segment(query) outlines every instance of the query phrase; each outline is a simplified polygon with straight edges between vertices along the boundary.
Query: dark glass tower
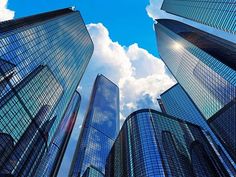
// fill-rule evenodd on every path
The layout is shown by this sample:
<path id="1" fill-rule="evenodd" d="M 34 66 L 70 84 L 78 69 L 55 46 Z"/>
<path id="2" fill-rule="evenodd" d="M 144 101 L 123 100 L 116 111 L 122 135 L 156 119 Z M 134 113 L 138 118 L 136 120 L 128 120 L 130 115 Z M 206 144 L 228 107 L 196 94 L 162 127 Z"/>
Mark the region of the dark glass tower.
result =
<path id="1" fill-rule="evenodd" d="M 89 166 L 93 166 L 103 173 L 104 173 L 106 160 L 108 154 L 118 133 L 119 129 L 119 88 L 112 82 L 108 79 L 102 75 L 98 75 L 95 81 L 93 89 L 87 114 L 85 118 L 82 126 L 80 135 L 74 156 L 69 176 L 75 177 L 82 176 L 85 171 Z"/>
<path id="2" fill-rule="evenodd" d="M 49 177 L 53 176 L 57 176 L 57 174 L 61 164 L 66 148 L 71 134 L 76 120 L 79 109 L 81 98 L 80 94 L 76 91 L 73 96 L 68 106 L 67 107 L 66 111 L 56 131 L 52 141 L 49 147 L 47 152 L 44 157 L 37 172 L 40 176 Z"/>
<path id="3" fill-rule="evenodd" d="M 207 1 L 191 0 L 184 1 L 178 0 L 164 0 L 161 9 L 169 13 L 183 17 L 210 26 L 235 34 L 236 32 L 235 14 L 236 8 L 236 0 L 205 0 Z"/>
<path id="4" fill-rule="evenodd" d="M 198 177 L 223 176 L 229 176 L 222 162 L 218 157 L 216 149 L 212 146 L 204 132 L 197 126 L 193 124 L 153 110 L 147 109 L 142 109 L 131 114 L 124 123 L 107 159 L 105 176 L 111 177 L 116 176 L 114 177 L 132 176 L 137 177 L 144 176 L 148 177 L 161 176 L 182 176 L 187 177 L 194 176 Z"/>
<path id="5" fill-rule="evenodd" d="M 229 158 L 227 153 L 218 139 L 212 131 L 207 123 L 204 118 L 194 104 L 187 94 L 179 84 L 177 84 L 172 87 L 160 95 L 161 97 L 161 102 L 162 107 L 167 114 L 180 118 L 183 120 L 193 123 L 199 126 L 205 130 L 209 135 L 209 138 L 213 138 L 215 145 L 221 153 L 221 158 L 225 160 L 224 161 L 228 167 L 229 171 L 231 171 L 233 177 L 234 176 L 236 175 L 236 169 L 234 169 L 233 164 L 231 159 Z"/>
<path id="6" fill-rule="evenodd" d="M 157 34 L 159 52 L 162 59 L 165 63 L 178 82 L 186 92 L 203 116 L 208 121 L 214 132 L 219 138 L 231 156 L 236 160 L 235 153 L 236 155 L 236 111 L 235 107 L 236 101 L 235 102 L 236 92 L 236 72 L 235 68 L 236 48 L 236 44 L 229 42 L 217 37 L 194 28 L 183 23 L 172 20 L 158 20 L 158 22 L 155 26 Z"/>
<path id="7" fill-rule="evenodd" d="M 0 123 L 0 131 L 1 139 L 0 148 L 2 152 L 0 159 L 0 173 L 18 176 L 34 176 L 33 173 L 46 149 L 63 117 L 66 108 L 74 93 L 89 61 L 93 51 L 93 44 L 82 19 L 78 11 L 74 11 L 69 8 L 64 9 L 0 23 Z M 10 143 L 11 148 L 6 149 L 7 143 Z M 35 142 L 39 143 L 35 147 Z M 50 122 L 47 126 L 46 122 Z"/>
<path id="8" fill-rule="evenodd" d="M 94 167 L 91 166 L 87 168 L 82 177 L 104 177 L 104 174 L 99 171 L 99 170 Z"/>

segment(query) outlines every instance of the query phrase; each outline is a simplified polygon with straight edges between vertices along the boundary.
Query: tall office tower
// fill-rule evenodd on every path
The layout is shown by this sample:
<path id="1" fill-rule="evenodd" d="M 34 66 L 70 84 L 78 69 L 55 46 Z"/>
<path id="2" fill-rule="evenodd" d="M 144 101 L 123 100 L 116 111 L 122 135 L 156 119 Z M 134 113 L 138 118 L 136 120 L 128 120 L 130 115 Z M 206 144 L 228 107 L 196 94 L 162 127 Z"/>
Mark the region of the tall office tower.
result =
<path id="1" fill-rule="evenodd" d="M 236 8 L 236 0 L 209 0 L 205 1 L 193 0 L 184 1 L 178 0 L 164 0 L 161 9 L 169 13 L 183 17 L 210 26 L 235 34 L 236 32 L 235 12 Z"/>
<path id="2" fill-rule="evenodd" d="M 0 102 L 0 147 L 1 151 L 0 164 L 0 173 L 16 176 L 20 175 L 23 176 L 27 170 L 35 171 L 42 155 L 38 152 L 45 149 L 45 145 L 50 143 L 58 125 L 61 121 L 67 106 L 83 74 L 93 52 L 93 44 L 82 19 L 79 12 L 69 9 L 64 9 L 0 23 L 0 83 L 1 87 Z M 12 147 L 8 149 L 5 145 L 10 143 Z M 25 176 L 35 176 L 31 172 Z M 36 141 L 40 143 L 35 147 Z M 50 121 L 49 125 L 45 124 Z"/>
<path id="3" fill-rule="evenodd" d="M 159 52 L 162 59 L 174 76 L 178 82 L 186 92 L 201 113 L 208 122 L 213 130 L 234 160 L 236 160 L 236 89 L 236 44 L 224 40 L 177 21 L 164 19 L 159 20 L 155 26 L 157 34 Z"/>
<path id="4" fill-rule="evenodd" d="M 128 116 L 122 127 L 120 132 L 111 150 L 107 159 L 105 176 L 112 177 L 135 176 L 133 177 L 148 176 L 181 176 L 185 177 L 194 176 L 198 177 L 203 176 L 207 177 L 214 176 L 229 176 L 227 171 L 217 156 L 217 152 L 212 146 L 204 132 L 197 126 L 193 124 L 154 110 L 148 109 L 143 109 L 135 112 Z"/>
<path id="5" fill-rule="evenodd" d="M 99 171 L 99 170 L 92 166 L 91 166 L 87 168 L 82 177 L 104 177 L 104 174 Z"/>
<path id="6" fill-rule="evenodd" d="M 209 136 L 209 138 L 212 138 L 215 145 L 219 151 L 222 159 L 224 159 L 224 161 L 228 167 L 229 171 L 231 171 L 232 175 L 232 176 L 236 176 L 236 169 L 232 166 L 235 165 L 231 163 L 232 160 L 230 159 L 218 139 L 212 131 L 202 115 L 201 114 L 192 101 L 184 90 L 179 84 L 175 84 L 175 85 L 160 95 L 161 97 L 159 104 L 161 103 L 162 109 L 164 109 L 165 113 L 169 114 L 169 115 L 177 117 L 181 119 L 192 123 L 198 125 L 206 131 Z"/>
<path id="7" fill-rule="evenodd" d="M 58 127 L 56 131 L 52 141 L 37 171 L 37 174 L 39 174 L 39 176 L 49 177 L 53 176 L 57 176 L 66 148 L 76 120 L 81 100 L 81 96 L 80 95 L 76 90 L 70 102 Z"/>
<path id="8" fill-rule="evenodd" d="M 80 135 L 74 156 L 70 171 L 70 176 L 75 177 L 82 176 L 86 169 L 90 166 L 94 167 L 104 174 L 105 168 L 106 159 L 111 148 L 118 133 L 119 129 L 119 88 L 112 82 L 102 75 L 98 75 L 95 81 L 93 89 L 87 114 L 85 118 L 82 126 Z"/>
<path id="9" fill-rule="evenodd" d="M 207 130 L 210 128 L 204 118 L 198 110 L 192 101 L 184 90 L 179 83 L 176 84 L 164 92 L 160 95 L 161 98 L 159 104 L 161 103 L 162 106 L 166 113 L 172 116 L 174 116 L 182 119 L 183 120 L 188 121 L 194 124 L 196 124 Z"/>

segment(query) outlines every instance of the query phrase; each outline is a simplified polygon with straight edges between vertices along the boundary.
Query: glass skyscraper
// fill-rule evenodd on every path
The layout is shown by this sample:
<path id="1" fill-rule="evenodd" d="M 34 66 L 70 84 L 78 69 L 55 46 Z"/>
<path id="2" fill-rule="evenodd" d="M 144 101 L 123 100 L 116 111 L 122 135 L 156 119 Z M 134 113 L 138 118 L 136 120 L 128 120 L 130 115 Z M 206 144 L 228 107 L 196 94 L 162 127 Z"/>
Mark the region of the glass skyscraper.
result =
<path id="1" fill-rule="evenodd" d="M 104 177 L 104 174 L 102 173 L 94 167 L 91 166 L 87 168 L 82 177 Z"/>
<path id="2" fill-rule="evenodd" d="M 0 148 L 1 152 L 0 163 L 0 174 L 19 176 L 34 176 L 34 172 L 37 165 L 45 151 L 62 119 L 67 106 L 77 87 L 93 52 L 93 44 L 82 19 L 79 12 L 69 8 L 55 11 L 0 23 L 0 123 Z M 10 148 L 5 148 L 8 143 Z"/>
<path id="3" fill-rule="evenodd" d="M 134 112 L 126 119 L 117 138 L 107 159 L 105 176 L 112 177 L 117 177 L 130 176 L 137 177 L 144 176 L 148 177 L 165 176 L 184 176 L 188 177 L 193 176 L 201 177 L 214 176 L 230 176 L 219 159 L 217 153 L 207 137 L 200 127 L 196 125 L 154 110 L 148 109 L 143 109 Z"/>
<path id="4" fill-rule="evenodd" d="M 161 9 L 169 13 L 190 19 L 200 23 L 220 29 L 231 33 L 236 34 L 236 21 L 235 17 L 236 5 L 236 0 L 208 0 L 204 1 L 194 0 L 185 0 L 187 1 L 179 0 L 164 0 Z"/>
<path id="5" fill-rule="evenodd" d="M 66 148 L 71 134 L 77 117 L 81 100 L 81 96 L 80 95 L 76 90 L 70 102 L 58 127 L 56 131 L 52 141 L 37 171 L 39 175 L 40 176 L 49 177 L 53 176 L 57 176 L 57 174 L 61 164 Z"/>
<path id="6" fill-rule="evenodd" d="M 106 159 L 116 137 L 118 133 L 119 129 L 119 88 L 112 82 L 108 79 L 102 75 L 98 75 L 95 81 L 92 93 L 88 110 L 82 126 L 80 135 L 74 156 L 70 171 L 70 177 L 75 177 L 82 176 L 85 171 L 89 166 L 93 166 L 104 174 L 105 168 Z"/>
<path id="7" fill-rule="evenodd" d="M 209 127 L 203 116 L 201 114 L 197 109 L 196 107 L 187 94 L 184 90 L 179 84 L 176 84 L 164 92 L 160 95 L 161 99 L 162 106 L 167 114 L 177 117 L 178 117 L 184 120 L 191 122 L 191 123 L 199 125 L 203 128 L 209 129 Z"/>
<path id="8" fill-rule="evenodd" d="M 182 119 L 183 120 L 193 123 L 199 126 L 205 130 L 208 134 L 210 139 L 211 137 L 214 141 L 215 145 L 221 153 L 221 158 L 225 160 L 224 161 L 228 167 L 234 177 L 236 174 L 236 169 L 234 169 L 232 161 L 225 153 L 226 153 L 224 149 L 218 139 L 212 131 L 202 115 L 201 114 L 187 94 L 179 84 L 177 84 L 172 87 L 160 95 L 161 97 L 161 103 L 163 103 L 159 106 L 162 107 L 162 111 L 164 108 L 164 112 L 172 116 L 174 116 Z"/>
<path id="9" fill-rule="evenodd" d="M 208 121 L 214 132 L 219 138 L 229 153 L 235 160 L 236 148 L 236 111 L 235 107 L 236 87 L 236 69 L 235 71 L 236 44 L 229 42 L 217 37 L 194 28 L 188 25 L 172 20 L 161 19 L 163 20 L 158 20 L 158 22 L 155 26 L 157 34 L 159 52 L 162 59 L 178 82 L 186 92 L 206 120 Z"/>

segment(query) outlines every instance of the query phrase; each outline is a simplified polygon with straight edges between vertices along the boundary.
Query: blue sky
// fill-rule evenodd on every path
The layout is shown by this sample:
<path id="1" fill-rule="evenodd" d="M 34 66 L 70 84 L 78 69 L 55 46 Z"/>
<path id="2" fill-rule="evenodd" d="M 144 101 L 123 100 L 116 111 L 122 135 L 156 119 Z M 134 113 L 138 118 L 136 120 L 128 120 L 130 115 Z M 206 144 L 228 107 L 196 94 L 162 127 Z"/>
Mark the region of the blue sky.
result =
<path id="1" fill-rule="evenodd" d="M 152 29 L 153 24 L 153 20 L 147 16 L 145 8 L 148 4 L 148 1 L 142 1 L 138 2 L 135 0 L 121 0 L 117 1 L 105 0 L 101 0 L 97 1 L 93 0 L 83 0 L 79 1 L 73 0 L 45 0 L 39 1 L 21 0 L 20 4 L 19 6 L 19 1 L 9 0 L 8 3 L 8 8 L 15 11 L 15 18 L 17 18 L 30 15 L 48 11 L 71 6 L 75 6 L 81 13 L 84 19 L 87 24 L 91 23 L 95 23 L 102 22 L 109 30 L 111 38 L 115 41 L 119 41 L 123 45 L 127 46 L 136 42 L 142 47 L 147 49 L 148 51 L 156 56 L 158 55 L 157 53 L 155 41 L 155 35 Z"/>
<path id="2" fill-rule="evenodd" d="M 162 0 L 119 0 L 115 1 L 109 0 L 41 0 L 0 0 L 0 21 L 9 19 L 22 17 L 43 12 L 54 10 L 71 6 L 76 6 L 76 9 L 80 11 L 84 19 L 95 46 L 94 53 L 78 89 L 82 96 L 82 101 L 79 113 L 65 157 L 60 172 L 60 176 L 65 177 L 68 172 L 70 164 L 79 134 L 81 125 L 87 108 L 92 87 L 97 74 L 99 73 L 103 74 L 119 86 L 120 90 L 120 118 L 122 122 L 131 112 L 140 108 L 148 108 L 160 109 L 157 105 L 156 98 L 164 91 L 173 85 L 175 82 L 160 59 L 157 51 L 155 34 L 153 28 L 154 19 L 159 18 L 169 18 L 176 19 L 212 33 L 232 41 L 236 41 L 236 37 L 218 30 L 195 23 L 188 20 L 171 15 L 159 10 Z"/>

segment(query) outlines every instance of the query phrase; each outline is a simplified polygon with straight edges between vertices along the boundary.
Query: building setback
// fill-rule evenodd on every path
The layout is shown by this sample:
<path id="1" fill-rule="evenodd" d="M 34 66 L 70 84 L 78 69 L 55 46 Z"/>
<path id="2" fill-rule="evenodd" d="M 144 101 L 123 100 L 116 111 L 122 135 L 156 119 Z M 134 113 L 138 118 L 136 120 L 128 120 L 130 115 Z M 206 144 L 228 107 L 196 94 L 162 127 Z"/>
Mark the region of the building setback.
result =
<path id="1" fill-rule="evenodd" d="M 236 44 L 229 42 L 217 37 L 199 30 L 183 23 L 172 20 L 161 19 L 155 26 L 157 36 L 159 52 L 162 59 L 178 82 L 186 92 L 203 116 L 208 122 L 211 127 L 220 140 L 222 144 L 235 161 L 236 147 L 236 111 L 235 107 L 236 101 L 235 102 L 236 92 L 236 72 L 235 68 L 236 48 Z"/>
<path id="2" fill-rule="evenodd" d="M 194 176 L 229 176 L 229 175 L 218 157 L 216 149 L 212 146 L 207 137 L 200 127 L 193 124 L 157 111 L 149 109 L 143 109 L 134 112 L 126 119 L 116 140 L 107 159 L 105 176 L 112 177 L 135 176 L 133 177 L 145 176 L 149 177 L 154 176 L 187 176 L 185 177 Z"/>
<path id="3" fill-rule="evenodd" d="M 169 13 L 189 19 L 209 26 L 235 34 L 236 32 L 235 14 L 236 8 L 236 0 L 209 0 L 205 1 L 193 0 L 184 1 L 176 0 L 164 0 L 161 9 Z"/>
<path id="4" fill-rule="evenodd" d="M 102 75 L 98 75 L 96 79 L 94 84 L 93 89 L 91 96 L 88 110 L 82 126 L 80 135 L 76 149 L 71 167 L 69 177 L 75 177 L 82 176 L 86 169 L 90 166 L 94 167 L 104 174 L 105 168 L 106 159 L 116 137 L 118 133 L 119 129 L 119 88 L 112 82 L 108 79 Z"/>
<path id="5" fill-rule="evenodd" d="M 71 135 L 77 116 L 78 113 L 81 100 L 81 96 L 80 95 L 76 90 L 68 106 L 67 107 L 66 111 L 56 131 L 52 141 L 49 147 L 48 148 L 47 152 L 44 157 L 37 172 L 42 175 L 45 176 L 57 176 L 61 163 Z"/>
<path id="6" fill-rule="evenodd" d="M 28 167 L 33 172 L 37 168 L 41 158 L 51 141 L 58 126 L 62 119 L 67 106 L 76 89 L 90 59 L 93 51 L 93 44 L 82 19 L 79 12 L 68 8 L 4 22 L 0 22 L 0 122 L 0 131 L 1 139 L 0 148 L 3 152 L 0 158 L 0 172 L 5 174 L 16 176 L 35 176 L 34 173 L 23 173 Z M 36 146 L 44 152 L 40 152 L 37 158 L 30 153 L 37 154 L 37 149 L 34 153 L 31 148 L 36 148 L 34 144 L 37 138 L 40 143 Z M 4 146 L 9 142 L 13 148 L 5 149 Z M 49 127 L 44 124 L 52 119 Z M 40 121 L 36 121 L 38 114 L 40 114 Z M 45 125 L 48 131 L 45 135 Z M 43 110 L 46 113 L 39 113 Z M 36 159 L 29 160 L 31 157 Z M 46 107 L 48 109 L 41 109 Z"/>

